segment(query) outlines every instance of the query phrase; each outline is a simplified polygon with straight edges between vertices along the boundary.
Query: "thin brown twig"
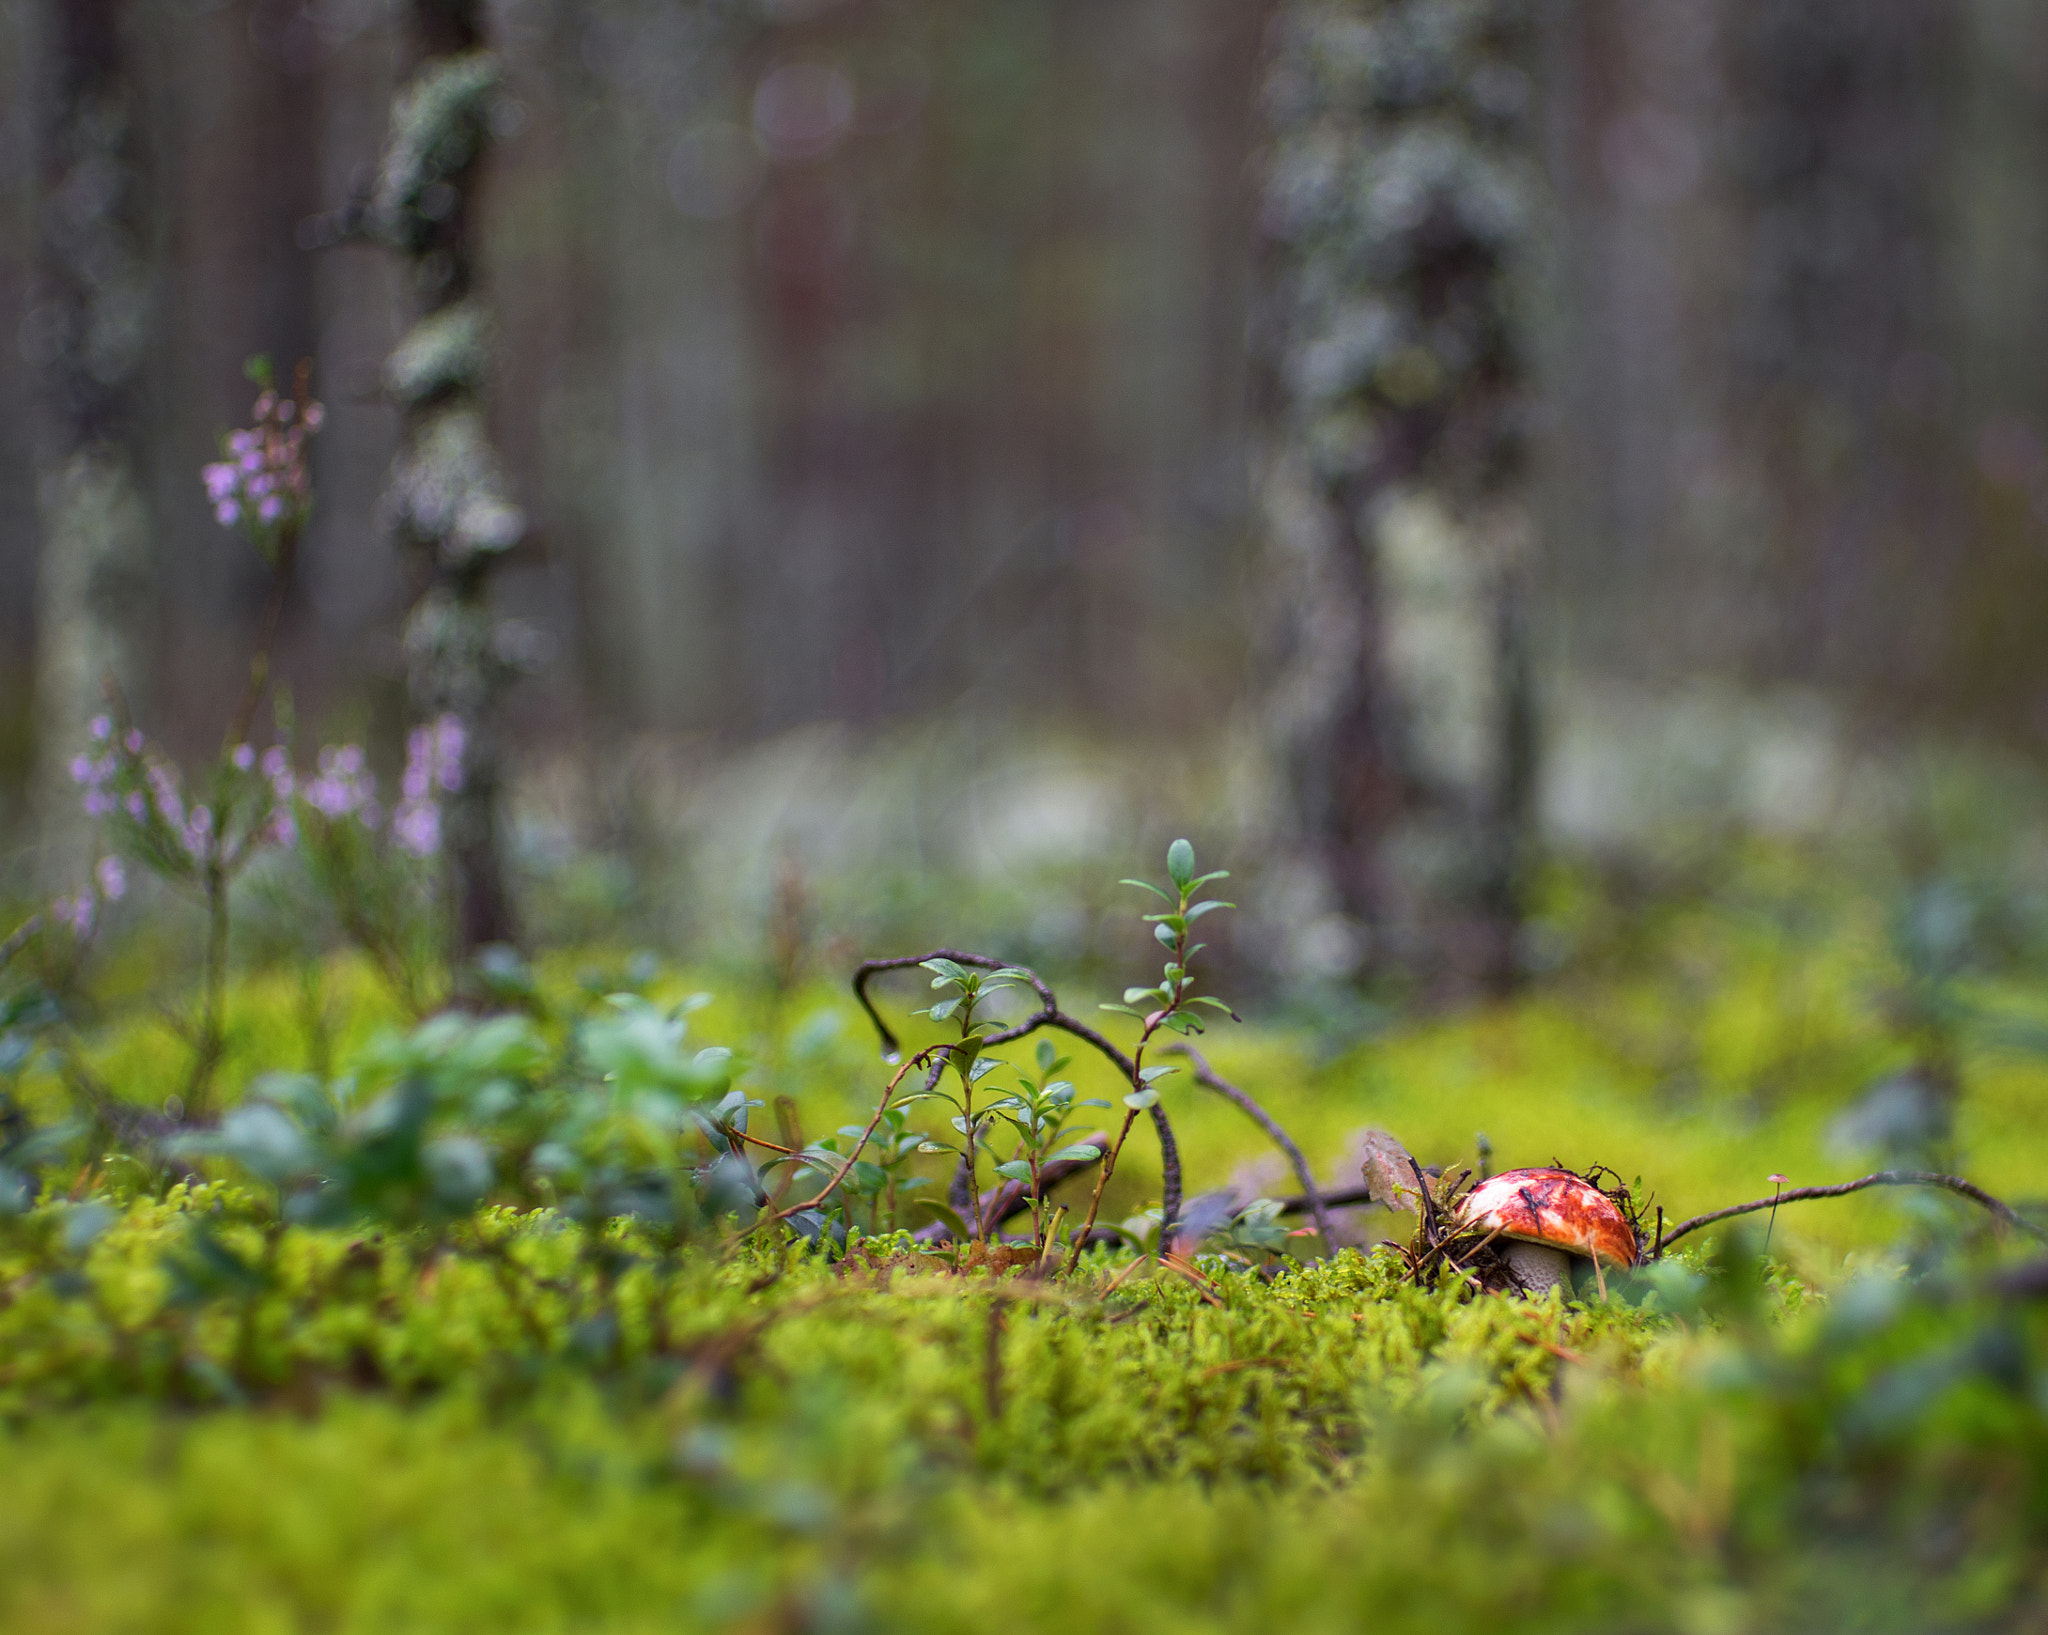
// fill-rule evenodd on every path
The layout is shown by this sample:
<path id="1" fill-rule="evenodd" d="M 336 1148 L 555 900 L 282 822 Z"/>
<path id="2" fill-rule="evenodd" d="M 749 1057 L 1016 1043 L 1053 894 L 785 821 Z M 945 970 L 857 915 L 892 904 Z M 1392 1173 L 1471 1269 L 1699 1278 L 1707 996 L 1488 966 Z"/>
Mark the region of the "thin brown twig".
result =
<path id="1" fill-rule="evenodd" d="M 819 1205 L 835 1191 L 849 1173 L 883 1116 L 897 1087 L 910 1070 L 928 1057 L 938 1056 L 931 1069 L 934 1084 L 952 1047 L 943 1043 L 930 1047 L 905 1060 L 887 1084 L 867 1125 L 841 1165 L 822 1189 L 810 1199 L 775 1211 L 763 1217 L 750 1231 L 776 1223 Z"/>
<path id="2" fill-rule="evenodd" d="M 1324 1240 L 1326 1253 L 1335 1253 L 1336 1242 L 1329 1214 L 1301 1150 L 1282 1127 L 1251 1096 L 1218 1075 L 1201 1051 L 1186 1039 L 1167 1046 L 1167 1054 L 1182 1054 L 1190 1060 L 1196 1081 L 1234 1104 L 1262 1128 L 1287 1157 L 1303 1190 L 1309 1209 Z"/>
<path id="3" fill-rule="evenodd" d="M 22 949 L 43 929 L 44 921 L 41 914 L 33 914 L 25 920 L 0 943 L 0 969 L 4 969 Z"/>
<path id="4" fill-rule="evenodd" d="M 1711 1224 L 1793 1202 L 1839 1197 L 1877 1186 L 1922 1186 L 1945 1190 L 1975 1202 L 1997 1218 L 2042 1241 L 2048 1241 L 2048 1230 L 2024 1218 L 2009 1206 L 1962 1177 L 1933 1172 L 1885 1171 L 1835 1185 L 1799 1188 L 1692 1217 L 1664 1233 L 1657 1253 L 1661 1253 L 1677 1240 Z"/>

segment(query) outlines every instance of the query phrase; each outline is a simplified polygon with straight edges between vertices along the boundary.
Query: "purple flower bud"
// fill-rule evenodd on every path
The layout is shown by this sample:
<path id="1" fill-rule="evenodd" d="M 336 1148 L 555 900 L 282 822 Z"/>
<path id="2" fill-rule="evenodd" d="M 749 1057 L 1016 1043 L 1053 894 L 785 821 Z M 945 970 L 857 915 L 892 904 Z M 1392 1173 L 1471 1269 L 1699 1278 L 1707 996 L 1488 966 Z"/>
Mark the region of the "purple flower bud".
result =
<path id="1" fill-rule="evenodd" d="M 90 736 L 96 741 L 107 742 L 112 736 L 112 724 L 109 716 L 102 714 L 93 718 L 89 725 Z"/>
<path id="2" fill-rule="evenodd" d="M 235 746 L 230 756 L 232 764 L 237 770 L 246 771 L 253 766 L 255 759 L 255 752 L 249 744 L 243 743 Z"/>
<path id="3" fill-rule="evenodd" d="M 93 788 L 83 797 L 83 807 L 89 817 L 97 818 L 105 816 L 114 810 L 113 798 L 97 788 Z"/>
<path id="4" fill-rule="evenodd" d="M 412 801 L 401 805 L 393 817 L 391 833 L 394 841 L 401 849 L 415 856 L 423 858 L 434 855 L 440 847 L 440 816 L 438 807 L 429 801 Z"/>
<path id="5" fill-rule="evenodd" d="M 284 503 L 281 497 L 274 495 L 268 495 L 261 500 L 258 509 L 259 519 L 266 524 L 276 522 L 283 515 Z"/>
<path id="6" fill-rule="evenodd" d="M 268 777 L 275 779 L 289 772 L 289 763 L 284 748 L 279 745 L 273 745 L 264 751 L 261 760 L 262 771 Z"/>
<path id="7" fill-rule="evenodd" d="M 132 791 L 125 797 L 124 806 L 129 816 L 139 821 L 144 817 L 146 809 L 145 799 L 139 791 Z"/>
<path id="8" fill-rule="evenodd" d="M 216 521 L 224 526 L 233 526 L 240 519 L 240 506 L 235 502 L 231 500 L 219 503 L 215 508 Z"/>
<path id="9" fill-rule="evenodd" d="M 120 858 L 112 855 L 101 858 L 95 871 L 101 895 L 109 901 L 119 900 L 125 894 L 126 882 L 125 868 Z"/>
<path id="10" fill-rule="evenodd" d="M 141 731 L 131 729 L 122 742 L 130 754 L 140 754 L 144 746 L 145 741 Z"/>
<path id="11" fill-rule="evenodd" d="M 318 431 L 324 421 L 324 406 L 318 402 L 308 403 L 303 423 L 309 431 Z"/>
<path id="12" fill-rule="evenodd" d="M 69 766 L 69 773 L 74 782 L 84 784 L 91 780 L 93 763 L 86 755 L 80 754 L 72 759 Z"/>

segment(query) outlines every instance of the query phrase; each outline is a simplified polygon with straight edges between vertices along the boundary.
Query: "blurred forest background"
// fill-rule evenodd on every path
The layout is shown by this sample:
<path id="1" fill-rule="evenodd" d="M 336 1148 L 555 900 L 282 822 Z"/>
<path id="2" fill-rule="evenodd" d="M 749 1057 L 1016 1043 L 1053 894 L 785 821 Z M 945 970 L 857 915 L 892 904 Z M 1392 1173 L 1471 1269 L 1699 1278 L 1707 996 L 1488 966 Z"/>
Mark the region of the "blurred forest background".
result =
<path id="1" fill-rule="evenodd" d="M 798 960 L 813 939 L 962 924 L 920 908 L 934 881 L 962 882 L 1038 958 L 1088 952 L 1101 885 L 1185 829 L 1216 862 L 1257 861 L 1238 949 L 1265 966 L 1338 979 L 1392 965 L 1455 988 L 1510 982 L 1537 957 L 1522 929 L 1537 861 L 1563 851 L 1626 859 L 1674 834 L 1833 833 L 1891 813 L 1927 745 L 2031 762 L 2048 726 L 2048 10 L 2015 0 L 502 0 L 467 19 L 502 65 L 469 220 L 489 329 L 488 430 L 524 525 L 490 583 L 523 671 L 507 694 L 507 845 L 528 933 L 701 947 L 736 936 Z M 310 357 L 330 418 L 313 451 L 319 500 L 285 608 L 280 662 L 307 742 L 361 736 L 393 768 L 409 717 L 401 629 L 418 590 L 384 495 L 408 423 L 385 362 L 420 308 L 402 260 L 347 233 L 386 148 L 394 98 L 444 5 L 361 0 L 0 0 L 0 814 L 14 891 L 60 870 L 76 798 L 61 776 L 110 668 L 167 744 L 208 755 L 240 689 L 266 590 L 263 564 L 212 517 L 197 471 L 248 410 L 247 356 Z M 81 458 L 117 474 L 80 501 Z"/>

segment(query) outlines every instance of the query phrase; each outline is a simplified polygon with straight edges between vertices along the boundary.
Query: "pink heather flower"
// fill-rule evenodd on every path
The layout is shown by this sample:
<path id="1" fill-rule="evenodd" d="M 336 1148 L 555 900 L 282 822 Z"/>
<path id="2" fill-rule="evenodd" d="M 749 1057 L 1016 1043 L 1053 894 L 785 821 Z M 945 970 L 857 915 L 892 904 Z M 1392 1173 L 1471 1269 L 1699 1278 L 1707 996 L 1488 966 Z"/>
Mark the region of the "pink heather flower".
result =
<path id="1" fill-rule="evenodd" d="M 241 514 L 239 505 L 233 501 L 224 501 L 215 506 L 215 515 L 218 522 L 225 526 L 233 526 L 239 519 Z"/>
<path id="2" fill-rule="evenodd" d="M 89 725 L 90 736 L 97 742 L 107 742 L 112 736 L 112 724 L 108 715 L 102 714 L 93 718 Z"/>
<path id="3" fill-rule="evenodd" d="M 274 523 L 283 515 L 284 501 L 276 495 L 267 495 L 261 501 L 258 508 L 258 519 L 265 523 Z"/>
<path id="4" fill-rule="evenodd" d="M 101 895 L 107 900 L 116 901 L 123 897 L 126 887 L 125 867 L 119 857 L 108 855 L 99 861 L 95 873 Z"/>
<path id="5" fill-rule="evenodd" d="M 277 395 L 272 391 L 266 390 L 259 397 L 254 406 L 253 413 L 256 419 L 260 421 L 269 418 L 277 407 Z"/>
<path id="6" fill-rule="evenodd" d="M 89 789 L 83 800 L 83 807 L 88 817 L 99 818 L 110 813 L 116 808 L 113 798 L 97 788 Z"/>
<path id="7" fill-rule="evenodd" d="M 296 843 L 297 833 L 295 821 L 288 807 L 279 807 L 272 815 L 268 829 L 268 837 L 271 843 L 279 846 L 288 847 Z"/>
<path id="8" fill-rule="evenodd" d="M 232 463 L 224 461 L 209 464 L 202 468 L 202 478 L 209 500 L 217 504 L 232 497 L 238 480 L 237 467 Z"/>
<path id="9" fill-rule="evenodd" d="M 184 810 L 174 774 L 167 768 L 159 764 L 150 766 L 147 775 L 156 809 L 168 823 L 175 827 L 182 827 L 184 822 Z"/>
<path id="10" fill-rule="evenodd" d="M 258 438 L 255 432 L 247 430 L 241 430 L 230 435 L 228 445 L 231 452 L 238 455 L 245 454 L 258 448 Z"/>
<path id="11" fill-rule="evenodd" d="M 140 730 L 131 730 L 124 738 L 124 747 L 132 754 L 140 754 L 144 746 L 145 740 Z"/>
<path id="12" fill-rule="evenodd" d="M 364 813 L 364 821 L 372 822 L 370 802 L 375 780 L 357 777 L 336 768 L 332 751 L 322 753 L 323 772 L 305 787 L 305 799 L 330 819 L 360 810 Z"/>
<path id="13" fill-rule="evenodd" d="M 232 765 L 239 771 L 248 771 L 255 763 L 255 752 L 248 743 L 237 744 L 230 756 Z"/>
<path id="14" fill-rule="evenodd" d="M 324 421 L 324 406 L 317 401 L 308 404 L 304 419 L 304 426 L 311 431 L 318 431 Z"/>
<path id="15" fill-rule="evenodd" d="M 90 894 L 81 892 L 76 898 L 59 898 L 51 906 L 51 913 L 59 922 L 69 925 L 77 935 L 82 937 L 90 931 L 94 920 L 95 902 Z"/>
<path id="16" fill-rule="evenodd" d="M 70 775 L 73 781 L 82 784 L 91 782 L 93 774 L 93 762 L 85 755 L 81 754 L 74 757 L 69 766 Z"/>
<path id="17" fill-rule="evenodd" d="M 286 752 L 281 745 L 273 745 L 264 751 L 261 760 L 262 770 L 265 776 L 275 779 L 289 772 L 289 764 Z"/>
<path id="18" fill-rule="evenodd" d="M 393 818 L 391 831 L 393 839 L 399 847 L 415 856 L 423 858 L 431 856 L 438 851 L 440 843 L 440 814 L 437 806 L 429 801 L 401 803 Z"/>
<path id="19" fill-rule="evenodd" d="M 145 799 L 139 791 L 132 791 L 125 797 L 124 806 L 130 817 L 139 821 L 144 817 L 146 809 Z"/>

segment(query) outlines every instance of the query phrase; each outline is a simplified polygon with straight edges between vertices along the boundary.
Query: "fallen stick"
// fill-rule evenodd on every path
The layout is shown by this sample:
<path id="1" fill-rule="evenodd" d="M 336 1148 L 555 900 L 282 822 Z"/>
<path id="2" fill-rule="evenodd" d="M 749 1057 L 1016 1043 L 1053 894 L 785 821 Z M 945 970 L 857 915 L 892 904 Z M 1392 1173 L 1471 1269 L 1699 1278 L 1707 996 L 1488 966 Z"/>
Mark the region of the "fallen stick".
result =
<path id="1" fill-rule="evenodd" d="M 1310 1169 L 1299 1147 L 1255 1099 L 1216 1074 L 1204 1055 L 1191 1043 L 1184 1040 L 1167 1047 L 1167 1053 L 1184 1055 L 1190 1060 L 1196 1081 L 1230 1101 L 1261 1127 L 1286 1156 L 1303 1190 L 1303 1195 L 1325 1243 L 1325 1253 L 1333 1254 L 1337 1248 L 1332 1225 L 1323 1197 L 1314 1183 Z"/>
<path id="2" fill-rule="evenodd" d="M 1659 1255 L 1678 1239 L 1706 1226 L 1787 1203 L 1845 1196 L 1875 1186 L 1922 1186 L 1946 1190 L 1980 1205 L 1996 1218 L 2040 1240 L 2048 1242 L 2048 1231 L 2018 1214 L 2012 1208 L 1962 1177 L 1931 1172 L 1889 1171 L 1875 1173 L 1853 1181 L 1832 1185 L 1790 1189 L 1775 1195 L 1695 1216 L 1665 1232 L 1658 1249 Z"/>

